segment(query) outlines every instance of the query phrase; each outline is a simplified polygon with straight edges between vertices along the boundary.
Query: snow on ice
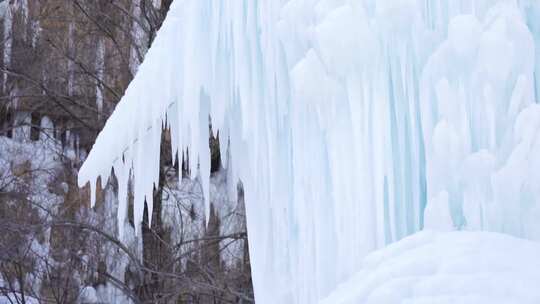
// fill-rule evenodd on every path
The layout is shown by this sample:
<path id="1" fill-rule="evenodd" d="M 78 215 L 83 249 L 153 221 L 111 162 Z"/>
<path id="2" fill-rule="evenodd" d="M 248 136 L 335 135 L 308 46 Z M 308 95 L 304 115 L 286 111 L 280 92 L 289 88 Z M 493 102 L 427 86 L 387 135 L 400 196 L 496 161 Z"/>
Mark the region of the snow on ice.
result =
<path id="1" fill-rule="evenodd" d="M 414 304 L 457 303 L 515 303 L 540 303 L 540 291 L 538 287 L 540 262 L 537 258 L 540 254 L 540 244 L 498 233 L 482 232 L 461 232 L 439 233 L 432 231 L 422 231 L 369 255 L 365 259 L 361 270 L 320 303 L 325 304 L 351 304 L 362 303 L 385 304 L 401 303 Z"/>

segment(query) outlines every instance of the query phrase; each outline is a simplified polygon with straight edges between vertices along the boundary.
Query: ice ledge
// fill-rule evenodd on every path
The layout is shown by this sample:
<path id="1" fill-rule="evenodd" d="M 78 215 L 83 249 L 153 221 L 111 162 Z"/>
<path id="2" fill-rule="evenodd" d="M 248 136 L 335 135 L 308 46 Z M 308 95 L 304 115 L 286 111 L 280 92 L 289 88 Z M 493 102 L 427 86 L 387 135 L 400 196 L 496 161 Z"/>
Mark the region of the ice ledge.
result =
<path id="1" fill-rule="evenodd" d="M 540 258 L 540 243 L 521 239 L 502 234 L 486 232 L 452 232 L 444 233 L 425 231 L 413 235 L 370 254 L 364 260 L 361 270 L 340 286 L 319 304 L 402 303 L 455 303 L 540 303 Z"/>

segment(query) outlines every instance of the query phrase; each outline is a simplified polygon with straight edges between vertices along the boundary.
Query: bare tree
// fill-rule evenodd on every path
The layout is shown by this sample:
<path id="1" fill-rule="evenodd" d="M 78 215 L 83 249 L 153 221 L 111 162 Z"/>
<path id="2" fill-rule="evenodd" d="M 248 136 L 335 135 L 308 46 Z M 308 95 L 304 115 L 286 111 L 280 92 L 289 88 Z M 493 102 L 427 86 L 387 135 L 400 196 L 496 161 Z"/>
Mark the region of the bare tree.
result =
<path id="1" fill-rule="evenodd" d="M 77 169 L 105 121 L 119 100 L 153 40 L 167 13 L 172 0 L 120 0 L 106 1 L 58 0 L 28 1 L 27 9 L 19 5 L 22 1 L 10 1 L 9 21 L 4 24 L 1 49 L 4 59 L 0 67 L 3 82 L 0 101 L 0 136 L 15 138 L 21 131 L 26 141 L 38 140 L 47 145 L 47 150 L 56 165 L 38 164 L 31 158 L 25 163 L 15 164 L 0 174 L 0 229 L 11 232 L 0 237 L 0 293 L 18 303 L 26 303 L 29 299 L 43 303 L 73 303 L 81 300 L 82 286 L 113 285 L 134 303 L 253 303 L 245 224 L 234 231 L 220 231 L 221 220 L 230 216 L 243 220 L 243 196 L 238 197 L 238 208 L 225 215 L 213 206 L 208 225 L 204 225 L 203 214 L 194 202 L 201 201 L 200 185 L 194 180 L 190 189 L 178 189 L 178 179 L 186 176 L 187 167 L 181 156 L 171 155 L 167 130 L 163 132 L 160 178 L 154 193 L 155 209 L 145 218 L 152 217 L 152 226 L 145 219 L 140 247 L 121 240 L 117 234 L 115 220 L 110 217 L 111 202 L 116 194 L 116 182 L 113 177 L 104 189 L 98 188 L 98 201 L 95 209 L 89 210 L 89 189 L 78 189 L 76 181 Z M 212 171 L 220 171 L 219 143 L 212 136 L 209 143 L 212 149 Z M 222 256 L 234 246 L 242 248 L 241 254 L 226 266 Z M 174 226 L 164 221 L 164 212 L 175 218 Z M 123 277 L 118 276 L 117 269 L 122 269 Z M 40 193 L 52 194 L 46 199 Z"/>

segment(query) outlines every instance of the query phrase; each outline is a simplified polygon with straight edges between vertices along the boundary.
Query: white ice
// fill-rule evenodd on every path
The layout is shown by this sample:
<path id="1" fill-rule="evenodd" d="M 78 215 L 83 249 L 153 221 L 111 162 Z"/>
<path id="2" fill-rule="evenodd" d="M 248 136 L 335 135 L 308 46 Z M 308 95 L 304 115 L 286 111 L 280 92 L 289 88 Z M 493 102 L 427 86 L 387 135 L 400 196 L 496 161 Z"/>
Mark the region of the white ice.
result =
<path id="1" fill-rule="evenodd" d="M 171 128 L 174 153 L 188 153 L 193 175 L 201 179 L 207 213 L 209 209 L 209 171 L 208 122 L 211 117 L 213 130 L 219 130 L 223 151 L 230 150 L 231 160 L 226 162 L 232 180 L 241 179 L 244 185 L 253 281 L 257 303 L 315 303 L 329 294 L 336 286 L 360 270 L 362 258 L 370 252 L 426 228 L 444 230 L 487 230 L 540 241 L 540 138 L 540 107 L 536 104 L 540 67 L 536 56 L 540 47 L 540 2 L 529 0 L 287 0 L 218 1 L 212 0 L 174 0 L 168 16 L 131 85 L 98 138 L 79 175 L 79 185 L 94 184 L 100 175 L 104 184 L 113 167 L 120 184 L 119 228 L 126 219 L 127 181 L 131 173 L 135 178 L 135 218 L 141 222 L 145 197 L 151 213 L 153 184 L 157 181 L 162 123 Z"/>
<path id="2" fill-rule="evenodd" d="M 361 270 L 347 281 L 339 286 L 330 296 L 318 303 L 323 304 L 355 304 L 359 303 L 380 304 L 443 304 L 514 303 L 527 304 L 540 303 L 540 290 L 537 285 L 540 280 L 540 244 L 502 234 L 485 232 L 461 232 L 439 233 L 432 231 L 423 231 L 368 255 L 364 260 Z"/>

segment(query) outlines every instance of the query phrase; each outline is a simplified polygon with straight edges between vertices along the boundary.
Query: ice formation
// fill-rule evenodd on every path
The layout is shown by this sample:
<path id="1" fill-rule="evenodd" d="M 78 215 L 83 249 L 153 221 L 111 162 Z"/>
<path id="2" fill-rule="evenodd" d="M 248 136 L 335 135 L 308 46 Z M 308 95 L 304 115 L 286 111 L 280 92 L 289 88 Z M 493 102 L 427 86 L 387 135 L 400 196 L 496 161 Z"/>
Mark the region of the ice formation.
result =
<path id="1" fill-rule="evenodd" d="M 514 303 L 529 304 L 540 303 L 540 291 L 537 287 L 540 280 L 540 260 L 540 243 L 521 239 L 502 234 L 486 232 L 464 232 L 436 233 L 432 231 L 423 231 L 367 256 L 360 271 L 336 289 L 330 296 L 318 303 L 323 304 L 355 304 L 359 303 L 380 304 L 406 303 L 411 304 L 456 303 L 485 303 L 496 304 Z"/>
<path id="2" fill-rule="evenodd" d="M 360 269 L 363 255 L 425 228 L 444 230 L 488 230 L 540 241 L 540 194 L 540 120 L 540 107 L 535 102 L 540 91 L 540 61 L 534 60 L 540 49 L 540 3 L 532 0 L 288 0 L 213 1 L 209 0 L 176 0 L 136 76 L 101 133 L 80 172 L 78 185 L 105 183 L 113 168 L 119 182 L 119 224 L 125 222 L 128 177 L 134 175 L 135 221 L 141 222 L 145 198 L 151 213 L 153 185 L 158 179 L 160 138 L 163 123 L 171 128 L 173 153 L 188 153 L 192 173 L 200 178 L 208 206 L 210 160 L 208 119 L 219 133 L 223 151 L 230 150 L 231 162 L 224 161 L 233 179 L 241 179 L 244 185 L 254 288 L 257 303 L 315 303 L 329 294 L 335 287 Z"/>

